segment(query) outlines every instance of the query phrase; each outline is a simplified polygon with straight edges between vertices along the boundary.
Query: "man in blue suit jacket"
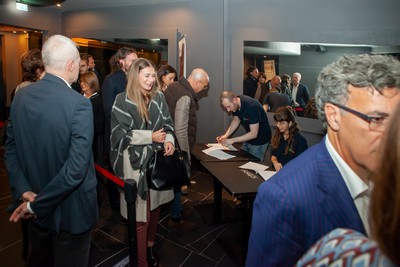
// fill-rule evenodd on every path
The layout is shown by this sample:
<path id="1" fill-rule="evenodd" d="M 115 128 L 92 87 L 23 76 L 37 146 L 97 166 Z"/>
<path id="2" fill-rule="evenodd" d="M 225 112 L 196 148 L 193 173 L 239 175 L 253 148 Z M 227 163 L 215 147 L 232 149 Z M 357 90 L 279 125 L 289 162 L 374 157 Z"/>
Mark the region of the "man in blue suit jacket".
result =
<path id="1" fill-rule="evenodd" d="M 389 120 L 393 115 L 396 106 L 400 104 L 400 62 L 392 57 L 365 55 L 343 57 L 323 69 L 318 79 L 318 87 L 316 98 L 319 117 L 327 128 L 327 136 L 318 144 L 309 149 L 290 162 L 269 180 L 263 183 L 259 188 L 254 205 L 253 218 L 247 257 L 246 266 L 293 266 L 297 261 L 319 238 L 338 227 L 349 228 L 365 234 L 369 233 L 368 209 L 370 186 L 370 174 L 378 169 L 377 163 L 381 157 L 381 143 Z"/>
<path id="2" fill-rule="evenodd" d="M 98 218 L 96 187 L 97 183 L 92 155 L 93 121 L 91 102 L 73 90 L 69 85 L 78 78 L 80 57 L 74 42 L 68 38 L 60 35 L 54 35 L 47 40 L 43 46 L 42 53 L 46 74 L 43 79 L 26 87 L 17 93 L 11 106 L 10 121 L 7 132 L 8 136 L 6 146 L 5 159 L 10 185 L 14 199 L 20 203 L 11 216 L 10 221 L 16 222 L 20 219 L 30 219 L 29 232 L 31 253 L 28 259 L 30 266 L 87 266 L 89 257 L 91 230 Z"/>
<path id="3" fill-rule="evenodd" d="M 307 86 L 301 83 L 300 84 L 301 78 L 301 74 L 297 72 L 292 74 L 292 78 L 293 84 L 292 82 L 291 91 L 291 97 L 293 104 L 294 107 L 296 111 L 297 116 L 303 116 L 304 114 L 304 110 L 309 100 L 309 92 Z"/>
<path id="4" fill-rule="evenodd" d="M 112 173 L 112 168 L 110 168 L 109 155 L 111 149 L 110 142 L 111 128 L 110 130 L 111 118 L 111 112 L 116 96 L 126 90 L 127 80 L 126 75 L 128 72 L 131 65 L 138 57 L 135 49 L 130 47 L 121 47 L 110 61 L 110 66 L 115 70 L 105 77 L 101 89 L 105 118 L 104 149 L 106 156 L 105 164 L 107 169 Z M 112 210 L 112 218 L 119 223 L 122 219 L 120 215 L 120 195 L 118 187 L 112 182 L 107 182 L 107 189 L 110 206 Z"/>

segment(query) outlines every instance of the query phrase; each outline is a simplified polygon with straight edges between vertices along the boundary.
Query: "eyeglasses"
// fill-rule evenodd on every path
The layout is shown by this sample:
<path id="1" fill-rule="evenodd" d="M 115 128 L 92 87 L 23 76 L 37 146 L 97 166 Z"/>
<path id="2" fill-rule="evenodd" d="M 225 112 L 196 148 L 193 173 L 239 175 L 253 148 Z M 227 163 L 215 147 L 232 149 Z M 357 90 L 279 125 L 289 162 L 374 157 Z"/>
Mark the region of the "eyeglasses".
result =
<path id="1" fill-rule="evenodd" d="M 199 80 L 198 80 L 201 84 L 202 82 L 203 88 L 204 89 L 208 89 L 209 88 L 209 84 L 205 84 L 203 81 Z"/>
<path id="2" fill-rule="evenodd" d="M 284 121 L 275 121 L 275 124 L 276 126 L 281 125 L 286 125 L 284 124 L 289 122 Z"/>
<path id="3" fill-rule="evenodd" d="M 365 121 L 369 124 L 369 130 L 374 131 L 383 132 L 385 123 L 387 120 L 388 115 L 378 116 L 369 116 L 353 109 L 344 106 L 333 102 L 327 102 L 338 107 L 339 108 L 344 110 L 360 118 Z"/>

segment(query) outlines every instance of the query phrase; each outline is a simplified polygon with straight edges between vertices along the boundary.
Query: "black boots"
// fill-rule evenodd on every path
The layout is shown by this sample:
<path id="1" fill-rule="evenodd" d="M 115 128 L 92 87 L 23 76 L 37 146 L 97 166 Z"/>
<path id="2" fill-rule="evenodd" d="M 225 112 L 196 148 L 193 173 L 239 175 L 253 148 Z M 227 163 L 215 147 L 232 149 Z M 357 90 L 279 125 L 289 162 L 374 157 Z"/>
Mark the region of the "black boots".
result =
<path id="1" fill-rule="evenodd" d="M 154 250 L 154 246 L 150 246 L 152 247 L 147 247 L 147 258 L 148 266 L 150 267 L 154 267 L 158 266 L 159 261 L 158 257 L 155 252 Z"/>

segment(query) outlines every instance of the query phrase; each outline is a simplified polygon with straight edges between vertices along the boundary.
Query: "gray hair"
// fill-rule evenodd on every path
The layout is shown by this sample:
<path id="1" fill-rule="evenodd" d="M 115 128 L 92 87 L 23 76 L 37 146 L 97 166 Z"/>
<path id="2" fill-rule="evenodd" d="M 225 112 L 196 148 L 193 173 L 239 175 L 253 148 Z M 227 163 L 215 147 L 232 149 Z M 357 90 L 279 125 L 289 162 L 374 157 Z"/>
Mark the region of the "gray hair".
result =
<path id="1" fill-rule="evenodd" d="M 326 129 L 326 120 L 324 108 L 326 103 L 330 102 L 345 105 L 349 97 L 348 85 L 350 84 L 355 87 L 360 88 L 366 87 L 369 90 L 377 90 L 381 95 L 384 88 L 393 88 L 400 89 L 400 62 L 395 58 L 390 56 L 363 54 L 361 55 L 346 55 L 341 57 L 336 61 L 326 66 L 320 73 L 317 80 L 316 93 L 316 106 L 318 110 L 318 116 Z"/>
<path id="2" fill-rule="evenodd" d="M 65 71 L 67 63 L 71 60 L 80 60 L 80 56 L 75 42 L 71 40 L 71 39 L 61 35 L 53 35 L 45 42 L 42 48 L 42 53 L 43 63 L 45 67 L 46 72 L 53 70 L 54 71 L 61 72 Z"/>

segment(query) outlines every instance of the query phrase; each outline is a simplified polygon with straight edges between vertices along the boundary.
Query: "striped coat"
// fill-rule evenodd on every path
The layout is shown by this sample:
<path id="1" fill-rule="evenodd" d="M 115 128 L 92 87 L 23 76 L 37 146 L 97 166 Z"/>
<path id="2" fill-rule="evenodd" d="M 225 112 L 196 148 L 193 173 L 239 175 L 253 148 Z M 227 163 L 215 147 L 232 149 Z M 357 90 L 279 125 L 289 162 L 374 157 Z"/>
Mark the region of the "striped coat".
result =
<path id="1" fill-rule="evenodd" d="M 146 222 L 147 200 L 150 195 L 150 209 L 153 210 L 159 206 L 172 200 L 174 191 L 170 190 L 158 191 L 152 190 L 147 187 L 146 173 L 145 173 L 148 162 L 152 155 L 155 148 L 164 145 L 152 142 L 152 132 L 162 128 L 165 130 L 173 130 L 173 124 L 164 95 L 158 90 L 148 104 L 149 117 L 149 121 L 144 121 L 140 116 L 136 104 L 127 98 L 126 92 L 122 93 L 117 96 L 112 109 L 111 120 L 111 148 L 110 159 L 114 172 L 122 179 L 133 178 L 137 183 L 138 196 L 136 202 L 136 218 L 138 222 Z M 126 207 L 126 202 L 124 198 L 123 192 L 121 192 L 121 214 L 127 218 Z M 168 133 L 165 142 L 170 142 L 174 143 L 173 136 Z"/>

